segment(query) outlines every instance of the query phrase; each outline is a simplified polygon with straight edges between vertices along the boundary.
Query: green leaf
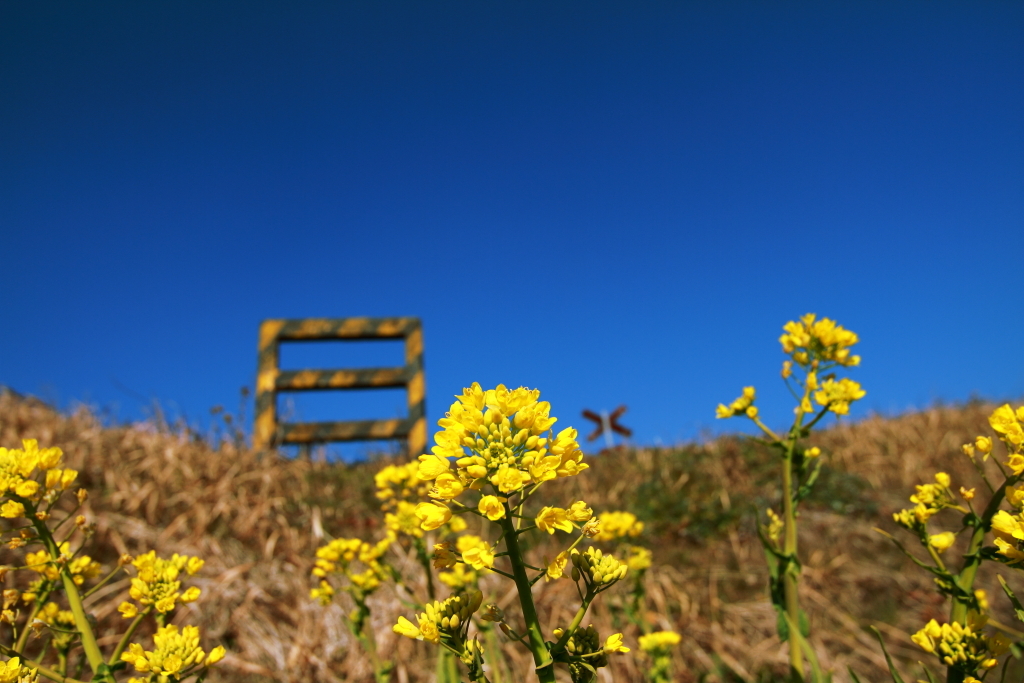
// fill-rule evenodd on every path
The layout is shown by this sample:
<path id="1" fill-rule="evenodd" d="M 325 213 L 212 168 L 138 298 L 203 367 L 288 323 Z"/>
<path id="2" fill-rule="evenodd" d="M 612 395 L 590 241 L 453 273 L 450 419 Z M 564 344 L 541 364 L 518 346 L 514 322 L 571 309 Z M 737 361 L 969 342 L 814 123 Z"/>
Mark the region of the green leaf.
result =
<path id="1" fill-rule="evenodd" d="M 848 672 L 853 683 L 862 683 L 852 668 L 848 666 Z"/>
<path id="2" fill-rule="evenodd" d="M 929 683 L 937 683 L 935 678 L 929 668 L 919 661 L 918 663 L 924 671 L 928 679 Z"/>
<path id="3" fill-rule="evenodd" d="M 899 674 L 894 665 L 891 657 L 888 652 L 881 634 L 877 628 L 871 625 L 870 629 L 876 636 L 885 657 L 889 671 L 894 683 L 905 683 Z"/>
<path id="4" fill-rule="evenodd" d="M 805 611 L 801 609 L 799 613 L 799 629 L 804 638 L 809 637 L 810 631 L 810 622 L 809 617 Z"/>
<path id="5" fill-rule="evenodd" d="M 775 606 L 777 614 L 777 631 L 779 636 L 780 642 L 787 642 L 789 638 L 789 630 L 788 619 L 784 609 L 778 605 Z"/>

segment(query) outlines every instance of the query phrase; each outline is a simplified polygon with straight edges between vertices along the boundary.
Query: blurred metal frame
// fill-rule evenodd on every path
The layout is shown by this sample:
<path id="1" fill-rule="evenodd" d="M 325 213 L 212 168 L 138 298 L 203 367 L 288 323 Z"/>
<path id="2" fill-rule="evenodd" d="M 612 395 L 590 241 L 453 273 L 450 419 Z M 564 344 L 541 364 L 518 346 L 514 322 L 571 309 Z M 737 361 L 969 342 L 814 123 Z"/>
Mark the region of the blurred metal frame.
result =
<path id="1" fill-rule="evenodd" d="M 307 447 L 316 443 L 406 439 L 409 456 L 414 457 L 422 453 L 426 445 L 425 400 L 422 329 L 420 319 L 413 317 L 394 318 L 340 318 L 270 319 L 262 322 L 259 332 L 254 448 L 267 449 L 278 445 L 297 444 Z M 296 423 L 278 423 L 277 392 L 367 389 L 405 386 L 407 390 L 408 417 L 394 419 Z M 405 365 L 401 367 L 322 370 L 280 370 L 279 365 L 279 347 L 282 342 L 367 340 L 370 339 L 405 339 Z"/>

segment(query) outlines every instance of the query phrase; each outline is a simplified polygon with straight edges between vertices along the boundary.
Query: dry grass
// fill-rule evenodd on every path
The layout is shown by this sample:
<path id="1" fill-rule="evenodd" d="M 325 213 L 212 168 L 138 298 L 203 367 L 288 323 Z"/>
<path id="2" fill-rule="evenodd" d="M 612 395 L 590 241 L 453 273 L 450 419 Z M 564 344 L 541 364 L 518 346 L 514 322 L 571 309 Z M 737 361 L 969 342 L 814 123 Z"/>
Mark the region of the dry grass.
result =
<path id="1" fill-rule="evenodd" d="M 177 617 L 201 626 L 210 643 L 223 642 L 231 652 L 214 680 L 372 681 L 369 665 L 342 625 L 342 606 L 323 609 L 308 599 L 310 559 L 325 534 L 373 537 L 377 523 L 371 488 L 375 463 L 347 467 L 263 457 L 227 438 L 215 448 L 183 429 L 152 422 L 107 429 L 88 409 L 60 415 L 41 403 L 0 394 L 0 445 L 15 446 L 22 437 L 61 447 L 91 493 L 88 514 L 98 522 L 97 558 L 109 564 L 120 552 L 189 553 L 208 560 L 199 578 L 205 596 Z M 684 633 L 679 680 L 769 680 L 785 666 L 785 653 L 774 634 L 775 616 L 765 594 L 766 571 L 749 512 L 777 496 L 771 457 L 748 442 L 726 437 L 702 446 L 603 453 L 586 475 L 552 488 L 548 495 L 564 501 L 578 494 L 598 509 L 632 509 L 648 522 L 647 543 L 655 549 L 656 565 L 647 575 L 648 615 L 656 626 Z M 986 430 L 987 405 L 937 408 L 892 419 L 875 417 L 822 432 L 817 441 L 832 457 L 820 491 L 804 512 L 801 535 L 804 601 L 814 624 L 813 645 L 842 682 L 849 664 L 866 680 L 887 680 L 882 657 L 865 626 L 876 623 L 887 636 L 893 653 L 915 662 L 919 657 L 907 634 L 944 609 L 925 574 L 916 569 L 871 527 L 893 528 L 888 515 L 903 503 L 913 486 L 943 468 L 958 482 L 974 482 L 974 474 L 958 451 L 961 443 Z M 384 655 L 400 662 L 395 681 L 431 681 L 434 651 L 391 633 L 390 626 L 403 610 L 395 594 L 383 589 L 375 598 L 374 626 Z M 572 595 L 569 581 L 537 586 L 539 609 L 546 624 L 568 621 Z M 114 608 L 127 586 L 124 580 L 99 599 L 100 632 L 110 638 L 122 624 Z M 600 681 L 640 681 L 636 657 L 617 657 Z M 531 667 L 526 653 L 506 645 L 507 664 L 518 682 Z M 615 620 L 612 597 L 594 612 L 594 623 L 607 633 Z M 496 580 L 486 585 L 502 608 L 511 605 L 515 596 Z M 908 667 L 911 681 L 921 674 Z M 626 627 L 627 642 L 637 635 Z"/>

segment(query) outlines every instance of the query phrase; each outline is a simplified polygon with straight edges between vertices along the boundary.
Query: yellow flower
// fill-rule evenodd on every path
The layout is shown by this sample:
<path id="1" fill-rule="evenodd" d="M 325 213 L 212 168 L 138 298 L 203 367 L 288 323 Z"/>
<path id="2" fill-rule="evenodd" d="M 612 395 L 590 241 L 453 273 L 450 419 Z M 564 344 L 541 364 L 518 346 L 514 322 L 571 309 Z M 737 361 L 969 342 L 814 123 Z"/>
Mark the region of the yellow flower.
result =
<path id="1" fill-rule="evenodd" d="M 462 556 L 462 561 L 477 570 L 489 569 L 493 567 L 495 558 L 494 551 L 491 545 L 479 537 L 474 535 L 466 535 L 460 537 L 457 542 L 457 547 Z"/>
<path id="2" fill-rule="evenodd" d="M 172 611 L 182 596 L 180 592 L 181 584 L 178 578 L 181 572 L 190 568 L 197 572 L 203 562 L 197 558 L 175 554 L 169 559 L 158 558 L 154 550 L 135 558 L 132 562 L 137 571 L 137 576 L 131 580 L 130 596 L 142 605 L 153 605 L 158 612 L 164 613 Z"/>
<path id="3" fill-rule="evenodd" d="M 132 603 L 125 601 L 118 606 L 118 610 L 121 614 L 123 618 L 133 618 L 137 616 L 138 612 L 137 607 Z"/>
<path id="4" fill-rule="evenodd" d="M 15 501 L 7 500 L 0 508 L 0 517 L 12 519 L 16 518 L 23 517 L 25 513 L 24 505 Z"/>
<path id="5" fill-rule="evenodd" d="M 990 454 L 993 448 L 993 443 L 991 438 L 983 436 L 978 436 L 975 441 L 975 445 L 978 451 L 984 455 L 984 460 L 987 460 L 988 455 Z"/>
<path id="6" fill-rule="evenodd" d="M 420 455 L 418 459 L 419 463 L 417 474 L 421 480 L 433 480 L 442 473 L 447 472 L 450 468 L 450 462 L 446 457 L 432 453 Z"/>
<path id="7" fill-rule="evenodd" d="M 829 410 L 837 415 L 845 415 L 849 413 L 849 404 L 865 396 L 866 392 L 862 390 L 860 384 L 847 378 L 837 380 L 827 379 L 822 383 L 820 391 L 815 392 L 814 397 L 818 404 L 822 406 L 827 406 Z"/>
<path id="8" fill-rule="evenodd" d="M 211 666 L 222 660 L 226 654 L 226 650 L 223 646 L 219 645 L 212 649 L 210 653 L 208 654 L 204 663 L 207 666 Z"/>
<path id="9" fill-rule="evenodd" d="M 1019 448 L 1024 442 L 1024 431 L 1014 411 L 1009 404 L 1005 404 L 995 410 L 989 417 L 989 423 L 993 430 L 1000 434 L 1003 439 L 1013 446 Z"/>
<path id="10" fill-rule="evenodd" d="M 638 546 L 631 546 L 630 553 L 626 560 L 626 564 L 629 570 L 638 572 L 648 569 L 652 563 L 652 554 L 649 549 Z"/>
<path id="11" fill-rule="evenodd" d="M 750 386 L 744 387 L 741 396 L 735 400 L 728 406 L 721 404 L 716 408 L 716 418 L 721 419 L 732 417 L 736 415 L 745 414 L 748 408 L 751 407 L 756 396 L 756 391 L 754 387 Z"/>
<path id="12" fill-rule="evenodd" d="M 497 496 L 489 495 L 482 496 L 478 504 L 478 511 L 492 521 L 496 521 L 505 517 L 505 509 L 501 500 Z"/>
<path id="13" fill-rule="evenodd" d="M 575 501 L 567 511 L 567 516 L 571 521 L 581 523 L 590 520 L 593 515 L 593 510 L 583 501 Z"/>
<path id="14" fill-rule="evenodd" d="M 621 511 L 600 512 L 599 518 L 600 526 L 600 531 L 595 538 L 599 541 L 609 541 L 628 536 L 635 537 L 642 533 L 644 527 L 643 522 L 638 521 L 635 515 L 629 512 Z"/>
<path id="15" fill-rule="evenodd" d="M 323 606 L 327 606 L 332 602 L 335 591 L 333 587 L 325 580 L 321 580 L 318 587 L 310 590 L 310 598 L 317 601 Z"/>
<path id="16" fill-rule="evenodd" d="M 557 579 L 563 577 L 565 568 L 568 562 L 569 556 L 568 551 L 563 551 L 557 555 L 552 562 L 547 563 L 545 577 L 545 581 Z"/>
<path id="17" fill-rule="evenodd" d="M 522 488 L 530 479 L 530 475 L 512 467 L 508 466 L 502 466 L 491 478 L 491 483 L 495 485 L 502 493 L 510 494 Z"/>
<path id="18" fill-rule="evenodd" d="M 478 610 L 483 599 L 480 591 L 473 590 L 466 593 L 458 593 L 441 602 L 436 601 L 426 604 L 424 612 L 417 615 L 418 626 L 414 624 L 401 615 L 393 629 L 395 633 L 411 638 L 440 644 L 442 634 L 450 641 L 463 642 L 471 616 Z"/>
<path id="19" fill-rule="evenodd" d="M 434 545 L 434 552 L 432 556 L 433 562 L 434 569 L 451 568 L 458 562 L 458 556 L 453 552 L 453 548 L 450 542 L 439 543 Z"/>
<path id="20" fill-rule="evenodd" d="M 556 529 L 570 534 L 576 528 L 568 518 L 566 510 L 562 508 L 545 506 L 540 512 L 535 519 L 538 528 L 550 534 L 554 534 Z"/>
<path id="21" fill-rule="evenodd" d="M 631 649 L 624 646 L 623 637 L 621 633 L 617 633 L 608 637 L 605 642 L 603 649 L 605 653 L 628 653 Z"/>
<path id="22" fill-rule="evenodd" d="M 400 499 L 393 507 L 393 511 L 385 514 L 385 524 L 392 532 L 418 538 L 423 537 L 423 531 L 420 527 L 421 523 L 415 512 L 417 505 Z"/>
<path id="23" fill-rule="evenodd" d="M 478 580 L 478 573 L 467 565 L 460 562 L 455 565 L 450 571 L 442 572 L 438 574 L 440 581 L 451 588 L 456 591 L 461 591 L 475 586 Z"/>
<path id="24" fill-rule="evenodd" d="M 37 680 L 38 674 L 36 669 L 21 665 L 20 657 L 13 657 L 7 661 L 0 664 L 0 683 L 33 683 Z"/>
<path id="25" fill-rule="evenodd" d="M 176 625 L 170 624 L 159 628 L 153 639 L 155 647 L 153 651 L 144 651 L 140 645 L 132 643 L 127 651 L 122 654 L 121 659 L 131 664 L 140 672 L 182 678 L 192 667 L 202 664 L 206 659 L 206 654 L 199 646 L 199 629 L 194 626 L 185 626 L 180 632 Z"/>
<path id="26" fill-rule="evenodd" d="M 434 481 L 434 485 L 429 494 L 434 497 L 446 500 L 454 499 L 464 491 L 464 486 L 456 476 L 446 471 L 437 476 Z"/>
<path id="27" fill-rule="evenodd" d="M 451 511 L 446 505 L 436 502 L 424 502 L 418 504 L 415 508 L 415 516 L 420 519 L 422 529 L 428 531 L 436 529 L 449 521 L 451 517 Z"/>
<path id="28" fill-rule="evenodd" d="M 792 356 L 793 360 L 802 365 L 808 365 L 816 360 L 851 367 L 859 364 L 860 356 L 850 355 L 850 348 L 859 341 L 858 336 L 827 318 L 817 319 L 815 314 L 808 313 L 798 321 L 789 321 L 783 328 L 785 333 L 779 339 L 784 352 Z"/>
<path id="29" fill-rule="evenodd" d="M 940 553 L 944 552 L 952 546 L 956 539 L 956 535 L 951 532 L 945 532 L 937 534 L 930 535 L 928 541 L 930 546 Z"/>
<path id="30" fill-rule="evenodd" d="M 657 653 L 665 651 L 677 645 L 681 642 L 681 636 L 677 633 L 673 631 L 660 631 L 640 636 L 638 642 L 640 649 L 645 652 L 652 653 Z"/>

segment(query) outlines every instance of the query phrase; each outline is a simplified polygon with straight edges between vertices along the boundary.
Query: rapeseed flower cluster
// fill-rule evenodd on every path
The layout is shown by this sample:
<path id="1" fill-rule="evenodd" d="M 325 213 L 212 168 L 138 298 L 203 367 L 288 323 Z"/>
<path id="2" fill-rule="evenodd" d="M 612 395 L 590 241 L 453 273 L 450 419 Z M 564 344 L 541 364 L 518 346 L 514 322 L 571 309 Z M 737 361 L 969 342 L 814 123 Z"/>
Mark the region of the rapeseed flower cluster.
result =
<path id="1" fill-rule="evenodd" d="M 190 587 L 182 592 L 179 577 L 183 571 L 189 576 L 195 575 L 206 564 L 201 558 L 175 554 L 169 559 L 159 558 L 153 550 L 135 558 L 131 563 L 137 571 L 137 576 L 132 579 L 129 595 L 138 605 L 125 601 L 118 608 L 124 618 L 134 618 L 139 612 L 139 607 L 146 609 L 151 607 L 161 614 L 169 613 L 180 603 L 192 603 L 200 597 L 202 591 L 197 587 Z"/>
<path id="2" fill-rule="evenodd" d="M 199 631 L 194 627 L 164 626 L 165 615 L 181 603 L 192 602 L 200 596 L 199 588 L 182 589 L 180 575 L 194 575 L 203 565 L 201 558 L 177 555 L 165 560 L 152 551 L 135 558 L 123 554 L 108 574 L 84 593 L 85 582 L 98 578 L 103 567 L 82 550 L 96 528 L 83 514 L 76 514 L 89 495 L 83 488 L 76 492 L 71 511 L 57 507 L 63 494 L 77 481 L 78 471 L 62 466 L 63 452 L 58 448 L 40 448 L 37 440 L 25 439 L 20 449 L 0 448 L 0 516 L 10 519 L 22 517 L 28 520 L 7 543 L 12 550 L 32 544 L 40 548 L 26 552 L 24 562 L 18 569 L 28 570 L 32 578 L 24 591 L 5 589 L 0 622 L 11 624 L 15 642 L 4 651 L 15 656 L 0 665 L 0 683 L 35 683 L 39 674 L 52 681 L 77 681 L 69 676 L 68 663 L 74 649 L 81 648 L 80 667 L 94 683 L 113 683 L 118 661 L 133 662 L 138 671 L 150 674 L 146 679 L 155 683 L 172 683 L 202 672 L 225 655 L 224 647 L 216 647 L 208 656 L 199 646 Z M 113 580 L 131 563 L 136 571 L 128 593 L 134 602 L 123 601 L 117 609 L 132 621 L 109 656 L 103 654 L 95 632 L 95 619 L 87 613 L 84 599 Z M 145 617 L 153 612 L 159 627 L 153 652 L 147 652 L 130 640 Z M 30 642 L 29 635 L 48 638 L 38 650 L 33 667 L 25 667 L 20 663 Z M 20 601 L 28 605 L 26 617 L 12 607 Z M 0 567 L 0 579 L 17 568 Z M 59 540 L 55 531 L 66 524 Z"/>
<path id="3" fill-rule="evenodd" d="M 26 516 L 26 505 L 45 501 L 52 504 L 63 490 L 67 490 L 77 480 L 78 472 L 72 469 L 60 469 L 63 452 L 55 447 L 40 449 L 36 439 L 24 439 L 20 450 L 0 447 L 0 495 L 7 499 L 0 505 L 0 517 L 12 519 Z M 47 511 L 41 510 L 36 513 L 37 519 L 45 520 L 48 515 Z M 10 545 L 15 548 L 25 544 L 16 538 Z M 42 484 L 34 478 L 38 474 L 44 475 Z"/>
<path id="4" fill-rule="evenodd" d="M 455 593 L 443 601 L 434 601 L 427 604 L 424 612 L 417 615 L 417 626 L 403 616 L 399 617 L 398 622 L 393 628 L 395 633 L 414 639 L 447 645 L 462 655 L 465 644 L 470 618 L 480 607 L 482 600 L 482 592 L 474 590 L 466 593 Z"/>
<path id="5" fill-rule="evenodd" d="M 424 530 L 436 529 L 452 518 L 449 503 L 469 489 L 481 490 L 488 483 L 504 496 L 514 494 L 531 484 L 535 485 L 559 477 L 575 476 L 588 467 L 576 440 L 577 430 L 568 427 L 552 437 L 551 429 L 557 419 L 550 416 L 550 403 L 539 400 L 540 391 L 521 388 L 509 390 L 503 385 L 485 392 L 477 382 L 461 394 L 439 424 L 444 429 L 435 435 L 435 444 L 430 453 L 419 457 L 418 475 L 422 480 L 434 482 L 429 494 L 434 501 L 420 503 L 415 510 Z M 493 515 L 499 514 L 492 501 L 487 501 Z M 455 459 L 455 471 L 451 467 L 451 459 Z"/>
<path id="6" fill-rule="evenodd" d="M 644 525 L 633 513 L 622 511 L 608 511 L 598 514 L 599 531 L 593 538 L 597 541 L 612 541 L 628 537 L 635 538 L 643 532 Z"/>
<path id="7" fill-rule="evenodd" d="M 526 503 L 541 484 L 555 479 L 574 476 L 587 469 L 574 429 L 552 430 L 557 419 L 550 414 L 550 404 L 540 400 L 540 391 L 523 388 L 509 390 L 503 384 L 486 391 L 477 383 L 463 390 L 439 424 L 441 429 L 429 454 L 420 455 L 416 464 L 418 478 L 430 486 L 414 510 L 421 532 L 441 531 L 439 542 L 434 543 L 430 560 L 443 582 L 458 591 L 446 602 L 431 601 L 414 623 L 402 616 L 394 627 L 395 633 L 440 644 L 461 658 L 469 667 L 472 681 L 486 681 L 477 642 L 468 638 L 468 622 L 481 603 L 475 585 L 482 573 L 493 572 L 515 581 L 527 631 L 518 636 L 506 622 L 502 611 L 489 608 L 481 618 L 497 622 L 503 632 L 531 649 L 541 683 L 554 682 L 552 661 L 569 662 L 566 646 L 594 597 L 627 575 L 629 564 L 595 548 L 576 549 L 580 542 L 598 537 L 603 523 L 585 501 L 577 500 L 566 506 L 545 506 L 533 513 L 525 512 Z M 533 603 L 532 586 L 541 579 L 556 580 L 568 574 L 577 582 L 583 581 L 583 605 L 562 643 L 545 643 Z M 531 531 L 549 534 L 563 533 L 577 536 L 570 546 L 538 567 L 526 563 L 518 536 Z M 474 515 L 499 527 L 498 545 L 481 536 L 466 534 L 450 540 L 444 537 L 464 515 Z M 608 539 L 637 535 L 643 528 L 633 515 L 618 513 L 607 519 Z M 407 481 L 409 470 L 394 469 L 381 476 L 378 488 L 390 487 L 393 493 L 379 495 L 389 500 L 416 488 Z M 649 565 L 649 557 L 638 551 L 631 560 L 635 566 Z M 511 566 L 510 570 L 494 566 L 500 556 Z"/>
<path id="8" fill-rule="evenodd" d="M 910 496 L 909 501 L 916 504 L 913 508 L 905 509 L 893 514 L 893 520 L 909 530 L 924 533 L 927 521 L 941 510 L 958 506 L 950 489 L 951 479 L 947 473 L 940 472 L 935 474 L 935 483 L 916 485 L 916 493 Z"/>
<path id="9" fill-rule="evenodd" d="M 324 605 L 330 604 L 336 591 L 326 579 L 331 574 L 343 575 L 349 582 L 344 589 L 352 594 L 360 603 L 385 581 L 392 577 L 392 570 L 381 559 L 395 538 L 390 534 L 375 545 L 355 538 L 351 539 L 342 538 L 336 539 L 317 549 L 315 565 L 311 573 L 321 579 L 319 586 L 311 590 L 310 596 Z M 358 570 L 356 562 L 363 567 Z"/>
<path id="10" fill-rule="evenodd" d="M 200 637 L 198 628 L 194 626 L 186 626 L 180 630 L 175 624 L 169 624 L 158 629 L 153 637 L 154 649 L 146 652 L 138 643 L 131 643 L 126 651 L 122 653 L 121 660 L 133 665 L 137 672 L 148 674 L 145 678 L 130 678 L 129 683 L 180 681 L 198 670 L 215 664 L 225 656 L 226 650 L 221 646 L 216 646 L 208 655 L 199 645 Z"/>
<path id="11" fill-rule="evenodd" d="M 650 660 L 647 675 L 648 680 L 652 683 L 669 683 L 672 679 L 672 651 L 681 641 L 681 636 L 673 631 L 658 631 L 638 637 L 638 644 L 640 649 Z"/>
<path id="12" fill-rule="evenodd" d="M 570 552 L 569 559 L 573 566 L 571 574 L 572 579 L 577 582 L 582 578 L 590 595 L 605 590 L 617 581 L 625 577 L 628 571 L 628 566 L 613 555 L 604 553 L 599 549 L 591 547 L 582 553 L 575 549 Z"/>
<path id="13" fill-rule="evenodd" d="M 984 623 L 984 618 L 979 618 L 972 628 L 971 624 L 949 623 L 939 624 L 933 618 L 919 631 L 911 636 L 912 640 L 926 652 L 936 655 L 944 664 L 967 675 L 973 675 L 980 670 L 991 669 L 998 664 L 997 658 L 1008 651 L 1011 641 L 1000 634 L 988 636 L 981 632 L 981 627 Z"/>
<path id="14" fill-rule="evenodd" d="M 849 414 L 851 404 L 867 395 L 860 384 L 846 377 L 837 377 L 837 372 L 860 364 L 860 357 L 850 352 L 859 341 L 858 336 L 830 319 L 808 313 L 797 320 L 786 323 L 779 341 L 787 358 L 783 361 L 781 376 L 796 400 L 793 422 L 785 432 L 777 433 L 763 422 L 756 402 L 757 392 L 754 386 L 745 386 L 740 396 L 728 404 L 718 404 L 715 417 L 722 419 L 743 416 L 753 421 L 766 438 L 766 443 L 781 456 L 781 515 L 768 508 L 768 523 L 759 526 L 760 536 L 768 560 L 770 596 L 778 615 L 777 626 L 780 639 L 788 642 L 790 668 L 797 681 L 804 677 L 805 649 L 813 672 L 820 670 L 813 650 L 801 642 L 806 636 L 807 619 L 799 604 L 798 588 L 800 562 L 797 556 L 797 507 L 818 479 L 822 467 L 821 449 L 805 444 L 813 427 L 830 412 L 837 417 Z"/>
<path id="15" fill-rule="evenodd" d="M 568 660 L 570 676 L 573 683 L 589 683 L 594 680 L 594 674 L 596 669 L 608 666 L 608 655 L 616 653 L 628 653 L 631 649 L 624 646 L 621 634 L 614 634 L 602 643 L 598 631 L 592 624 L 584 628 L 578 629 L 566 640 L 565 650 L 568 655 Z M 555 629 L 554 635 L 561 639 L 564 634 L 564 629 Z"/>
<path id="16" fill-rule="evenodd" d="M 796 321 L 790 321 L 784 325 L 784 333 L 779 339 L 785 353 L 791 356 L 793 361 L 801 365 L 810 365 L 814 360 L 850 367 L 859 365 L 861 358 L 856 355 L 850 355 L 850 348 L 859 341 L 858 335 L 846 329 L 827 318 L 818 319 L 814 313 L 808 313 Z"/>

